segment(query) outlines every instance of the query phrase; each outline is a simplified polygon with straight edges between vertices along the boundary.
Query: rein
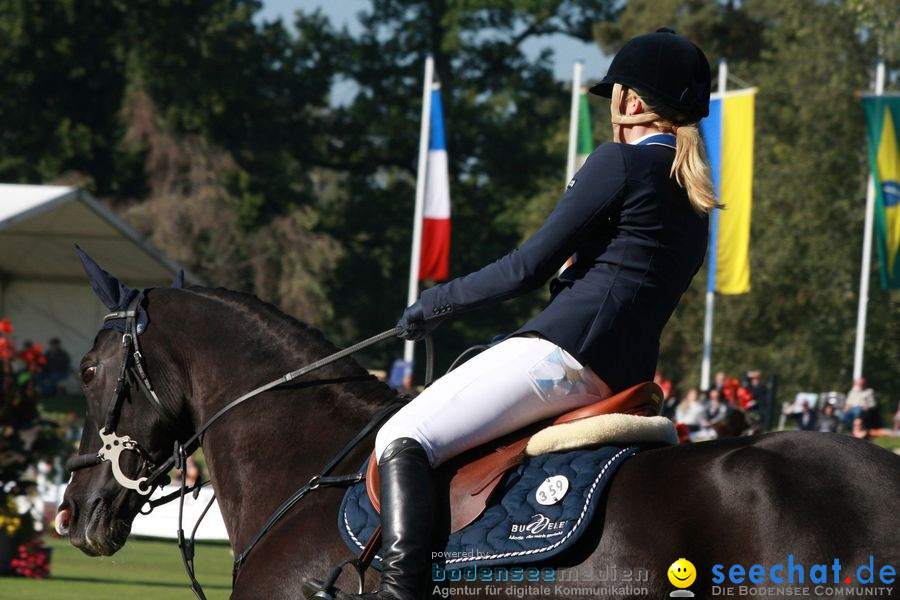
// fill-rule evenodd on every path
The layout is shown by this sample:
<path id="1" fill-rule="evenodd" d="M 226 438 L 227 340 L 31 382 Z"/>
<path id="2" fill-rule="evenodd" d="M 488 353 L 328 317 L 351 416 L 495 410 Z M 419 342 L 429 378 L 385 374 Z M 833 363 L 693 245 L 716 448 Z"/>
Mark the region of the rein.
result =
<path id="1" fill-rule="evenodd" d="M 193 591 L 199 600 L 207 600 L 196 578 L 193 561 L 197 528 L 215 500 L 214 494 L 197 521 L 189 539 L 185 539 L 182 524 L 184 497 L 190 490 L 197 497 L 200 487 L 210 482 L 196 483 L 189 489 L 184 476 L 186 457 L 201 446 L 205 432 L 226 413 L 250 399 L 384 340 L 398 336 L 405 328 L 398 326 L 380 333 L 264 384 L 228 403 L 214 414 L 184 444 L 176 440 L 173 454 L 160 465 L 155 464 L 150 453 L 128 435 L 120 436 L 115 433 L 126 394 L 135 381 L 143 394 L 168 425 L 177 431 L 177 419 L 161 401 L 150 383 L 138 343 L 137 308 L 143 297 L 142 293 L 124 310 L 105 315 L 104 322 L 125 318 L 124 332 L 122 337 L 123 357 L 113 397 L 103 426 L 100 430 L 101 448 L 96 454 L 79 455 L 67 461 L 66 468 L 71 472 L 95 466 L 109 460 L 116 483 L 147 497 L 158 487 L 168 482 L 168 473 L 173 467 L 182 473 L 180 489 L 156 500 L 146 500 L 151 509 L 141 514 L 148 514 L 158 506 L 179 498 L 178 544 Z M 233 586 L 247 556 L 267 532 L 298 502 L 310 492 L 323 487 L 352 485 L 364 479 L 364 472 L 332 477 L 331 472 L 365 437 L 403 405 L 403 401 L 394 401 L 383 408 L 313 477 L 279 506 L 243 551 L 236 556 L 233 569 Z M 143 461 L 138 473 L 150 470 L 148 476 L 132 479 L 121 470 L 119 458 L 124 450 L 137 452 Z M 425 387 L 432 383 L 434 355 L 432 337 L 426 334 L 426 364 Z"/>

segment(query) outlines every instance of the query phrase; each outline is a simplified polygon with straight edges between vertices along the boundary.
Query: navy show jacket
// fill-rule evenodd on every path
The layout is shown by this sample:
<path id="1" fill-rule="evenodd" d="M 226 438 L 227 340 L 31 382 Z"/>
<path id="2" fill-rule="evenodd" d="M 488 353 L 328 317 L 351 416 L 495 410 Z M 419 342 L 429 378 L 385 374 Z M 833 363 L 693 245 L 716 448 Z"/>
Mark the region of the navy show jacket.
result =
<path id="1" fill-rule="evenodd" d="M 702 263 L 707 249 L 708 217 L 693 210 L 684 189 L 669 175 L 675 151 L 667 146 L 607 143 L 595 148 L 541 228 L 516 250 L 477 271 L 423 291 L 421 299 L 426 320 L 490 305 L 537 288 L 553 276 L 572 254 L 577 254 L 576 262 L 551 282 L 552 299 L 547 306 L 512 335 L 534 332 L 555 343 L 586 364 L 616 392 L 652 379 L 658 358 L 660 333 Z"/>

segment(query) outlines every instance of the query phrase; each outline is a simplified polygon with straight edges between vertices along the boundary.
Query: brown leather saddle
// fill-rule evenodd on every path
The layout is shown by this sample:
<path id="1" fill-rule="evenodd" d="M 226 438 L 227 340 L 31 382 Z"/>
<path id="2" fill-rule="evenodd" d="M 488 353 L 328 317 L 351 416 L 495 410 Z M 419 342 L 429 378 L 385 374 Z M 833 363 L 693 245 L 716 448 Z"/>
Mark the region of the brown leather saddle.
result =
<path id="1" fill-rule="evenodd" d="M 580 408 L 557 417 L 539 422 L 471 450 L 438 467 L 439 477 L 449 479 L 450 517 L 451 532 L 458 531 L 478 518 L 485 509 L 490 497 L 500 482 L 504 474 L 524 460 L 524 451 L 531 437 L 543 428 L 595 416 L 616 413 L 649 416 L 658 415 L 663 396 L 660 387 L 651 381 L 634 386 L 609 398 L 596 401 Z M 374 450 L 366 471 L 366 487 L 368 495 L 376 511 L 380 512 L 379 479 Z"/>

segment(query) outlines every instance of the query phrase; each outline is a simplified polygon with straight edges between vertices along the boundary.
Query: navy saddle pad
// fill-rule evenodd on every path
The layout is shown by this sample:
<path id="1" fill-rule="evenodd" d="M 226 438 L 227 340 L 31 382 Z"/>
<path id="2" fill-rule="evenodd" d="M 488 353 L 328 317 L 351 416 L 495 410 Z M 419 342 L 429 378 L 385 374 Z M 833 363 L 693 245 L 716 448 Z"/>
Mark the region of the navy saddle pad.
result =
<path id="1" fill-rule="evenodd" d="M 620 465 L 647 445 L 614 446 L 547 454 L 530 458 L 506 475 L 483 514 L 475 521 L 460 531 L 450 535 L 445 548 L 436 554 L 433 562 L 448 570 L 468 567 L 531 563 L 548 559 L 572 546 L 587 528 L 599 504 L 603 491 Z M 344 497 L 339 513 L 339 528 L 342 538 L 354 554 L 359 554 L 381 521 L 366 493 L 365 484 L 361 482 L 350 488 Z M 376 555 L 372 565 L 381 569 L 380 555 Z"/>

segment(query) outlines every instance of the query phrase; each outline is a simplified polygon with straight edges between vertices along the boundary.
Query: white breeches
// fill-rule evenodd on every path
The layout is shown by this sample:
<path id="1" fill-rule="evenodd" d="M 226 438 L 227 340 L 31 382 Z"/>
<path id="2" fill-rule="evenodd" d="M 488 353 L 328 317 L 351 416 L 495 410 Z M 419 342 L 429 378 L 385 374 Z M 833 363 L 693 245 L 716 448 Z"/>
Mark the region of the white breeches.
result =
<path id="1" fill-rule="evenodd" d="M 568 353 L 551 342 L 537 337 L 512 337 L 484 351 L 436 381 L 386 422 L 378 432 L 375 445 L 376 457 L 380 458 L 385 448 L 394 440 L 406 437 L 415 439 L 424 447 L 432 468 L 465 451 L 534 422 L 572 410 L 590 402 L 582 394 L 590 394 L 604 398 L 610 395 L 609 387 L 587 366 L 583 366 Z"/>

